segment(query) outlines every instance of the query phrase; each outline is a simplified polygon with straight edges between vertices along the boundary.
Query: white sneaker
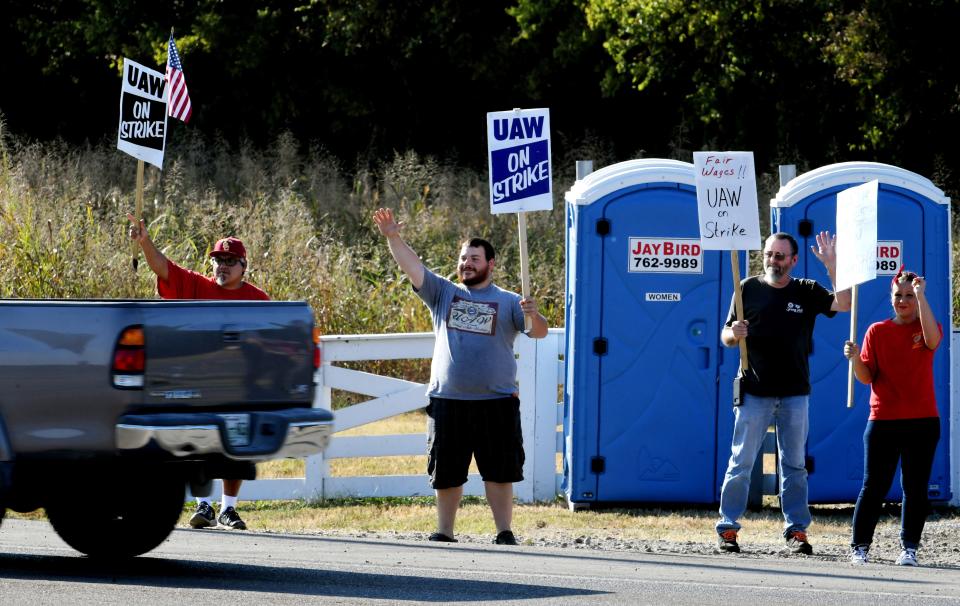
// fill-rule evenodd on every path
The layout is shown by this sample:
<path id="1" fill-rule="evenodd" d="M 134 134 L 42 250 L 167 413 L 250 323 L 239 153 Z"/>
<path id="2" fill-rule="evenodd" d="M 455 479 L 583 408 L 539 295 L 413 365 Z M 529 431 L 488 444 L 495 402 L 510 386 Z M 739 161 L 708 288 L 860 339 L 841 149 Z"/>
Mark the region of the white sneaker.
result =
<path id="1" fill-rule="evenodd" d="M 857 545 L 851 548 L 850 561 L 852 564 L 863 565 L 868 563 L 869 559 L 868 552 L 868 547 Z"/>
<path id="2" fill-rule="evenodd" d="M 919 566 L 916 554 L 916 549 L 904 548 L 897 559 L 895 564 L 902 566 Z"/>

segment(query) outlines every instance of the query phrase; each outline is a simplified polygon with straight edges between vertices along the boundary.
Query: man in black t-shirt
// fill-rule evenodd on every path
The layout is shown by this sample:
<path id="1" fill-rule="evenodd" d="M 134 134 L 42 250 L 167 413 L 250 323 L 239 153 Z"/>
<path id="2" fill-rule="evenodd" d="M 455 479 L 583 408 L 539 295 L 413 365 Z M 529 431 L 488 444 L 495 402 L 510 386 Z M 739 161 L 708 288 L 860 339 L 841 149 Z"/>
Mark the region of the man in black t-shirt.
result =
<path id="1" fill-rule="evenodd" d="M 740 552 L 736 534 L 741 527 L 737 520 L 746 510 L 751 473 L 768 427 L 773 423 L 776 427 L 781 481 L 780 492 L 782 512 L 785 519 L 784 537 L 794 553 L 813 554 L 805 532 L 811 521 L 807 498 L 807 473 L 805 467 L 805 451 L 808 429 L 808 404 L 810 391 L 808 358 L 817 314 L 833 317 L 837 312 L 850 310 L 850 290 L 832 294 L 814 280 L 792 278 L 789 274 L 797 262 L 798 248 L 796 240 L 788 234 L 779 231 L 767 238 L 764 248 L 764 274 L 742 280 L 743 321 L 737 321 L 733 302 L 721 336 L 724 345 L 735 348 L 741 339 L 746 339 L 749 368 L 737 376 L 742 403 L 734 408 L 735 419 L 730 458 L 721 491 L 720 518 L 716 525 L 719 552 Z M 836 276 L 835 236 L 820 231 L 810 251 L 824 264 L 833 283 Z"/>

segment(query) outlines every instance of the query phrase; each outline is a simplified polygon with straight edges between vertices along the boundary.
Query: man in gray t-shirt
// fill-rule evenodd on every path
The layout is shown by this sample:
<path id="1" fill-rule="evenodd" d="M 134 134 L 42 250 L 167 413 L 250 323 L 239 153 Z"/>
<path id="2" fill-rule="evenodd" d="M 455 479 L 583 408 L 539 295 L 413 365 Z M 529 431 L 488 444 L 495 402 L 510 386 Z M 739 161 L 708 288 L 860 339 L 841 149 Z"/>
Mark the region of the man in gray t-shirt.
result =
<path id="1" fill-rule="evenodd" d="M 532 328 L 525 334 L 533 338 L 543 338 L 548 332 L 546 319 L 538 312 L 536 301 L 499 288 L 491 282 L 496 253 L 488 241 L 477 238 L 462 243 L 457 269 L 460 284 L 446 280 L 425 268 L 417 255 L 400 237 L 400 227 L 390 209 L 378 209 L 373 216 L 374 223 L 387 240 L 391 253 L 431 312 L 436 339 L 428 391 L 429 443 L 428 473 L 436 493 L 438 510 L 438 530 L 429 537 L 432 541 L 455 542 L 453 528 L 471 458 L 476 459 L 497 529 L 496 544 L 517 544 L 511 529 L 514 482 L 522 480 L 523 451 L 516 383 L 516 364 L 512 345 L 517 334 L 524 331 L 524 315 L 530 316 Z"/>

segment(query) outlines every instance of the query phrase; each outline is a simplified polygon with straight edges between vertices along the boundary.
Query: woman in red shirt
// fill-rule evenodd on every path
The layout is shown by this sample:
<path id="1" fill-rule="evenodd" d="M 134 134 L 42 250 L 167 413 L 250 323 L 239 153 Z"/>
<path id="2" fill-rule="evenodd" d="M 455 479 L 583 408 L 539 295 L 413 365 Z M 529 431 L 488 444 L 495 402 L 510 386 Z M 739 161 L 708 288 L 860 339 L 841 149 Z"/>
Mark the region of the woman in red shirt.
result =
<path id="1" fill-rule="evenodd" d="M 871 325 L 865 334 L 862 353 L 855 342 L 846 341 L 843 354 L 853 362 L 854 372 L 859 382 L 871 385 L 870 414 L 864 434 L 864 479 L 853 517 L 851 563 L 867 564 L 869 550 L 883 500 L 889 489 L 900 460 L 903 497 L 900 535 L 902 548 L 897 565 L 918 566 L 916 555 L 928 510 L 927 489 L 935 451 L 940 435 L 940 421 L 935 398 L 932 359 L 942 337 L 942 331 L 925 296 L 925 278 L 901 270 L 891 282 L 891 301 L 895 317 Z"/>

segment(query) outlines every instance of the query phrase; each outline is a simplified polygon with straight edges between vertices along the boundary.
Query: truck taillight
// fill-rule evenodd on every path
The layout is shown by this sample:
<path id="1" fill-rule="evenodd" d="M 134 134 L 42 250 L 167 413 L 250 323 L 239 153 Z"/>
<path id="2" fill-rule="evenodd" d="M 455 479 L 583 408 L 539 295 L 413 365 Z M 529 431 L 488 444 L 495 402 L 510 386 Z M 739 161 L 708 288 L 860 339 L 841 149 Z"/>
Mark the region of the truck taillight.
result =
<path id="1" fill-rule="evenodd" d="M 314 327 L 313 332 L 313 340 L 314 344 L 313 353 L 313 361 L 314 369 L 317 370 L 320 368 L 321 364 L 320 336 L 320 330 Z"/>
<path id="2" fill-rule="evenodd" d="M 145 357 L 145 340 L 142 326 L 132 326 L 124 329 L 119 336 L 114 351 L 112 369 L 113 385 L 118 388 L 137 389 L 144 386 Z"/>

